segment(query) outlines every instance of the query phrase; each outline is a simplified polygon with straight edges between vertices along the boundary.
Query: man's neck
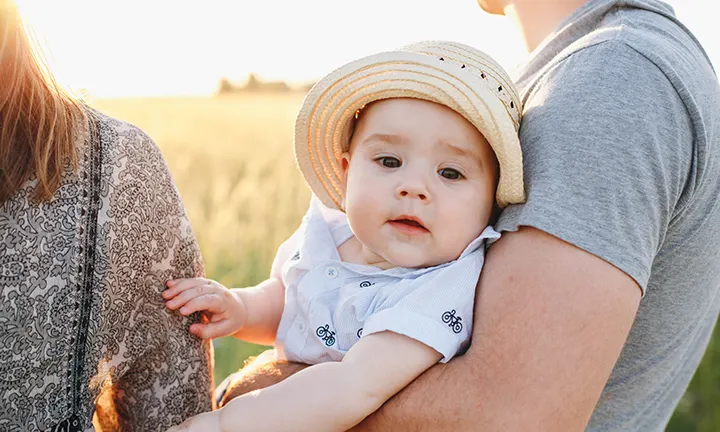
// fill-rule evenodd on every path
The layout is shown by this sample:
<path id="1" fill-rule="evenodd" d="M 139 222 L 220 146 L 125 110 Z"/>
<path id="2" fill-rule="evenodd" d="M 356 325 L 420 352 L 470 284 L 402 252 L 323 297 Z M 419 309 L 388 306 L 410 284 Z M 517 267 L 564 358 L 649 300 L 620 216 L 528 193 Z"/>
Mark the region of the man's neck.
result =
<path id="1" fill-rule="evenodd" d="M 586 2 L 586 0 L 555 0 L 547 1 L 525 0 L 507 0 L 504 9 L 505 15 L 515 20 L 516 24 L 521 32 L 528 52 L 532 51 L 565 19 Z"/>

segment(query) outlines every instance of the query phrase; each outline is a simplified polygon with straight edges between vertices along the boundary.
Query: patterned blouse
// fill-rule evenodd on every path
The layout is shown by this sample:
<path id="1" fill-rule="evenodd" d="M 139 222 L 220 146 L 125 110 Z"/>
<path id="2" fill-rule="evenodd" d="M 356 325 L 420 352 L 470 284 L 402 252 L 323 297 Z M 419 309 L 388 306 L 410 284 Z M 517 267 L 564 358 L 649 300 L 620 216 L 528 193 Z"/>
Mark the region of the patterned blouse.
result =
<path id="1" fill-rule="evenodd" d="M 8 201 L 0 203 L 0 431 L 66 431 L 121 430 L 148 431 L 164 430 L 186 418 L 212 408 L 211 346 L 188 333 L 191 320 L 167 310 L 160 295 L 166 279 L 203 276 L 203 264 L 181 200 L 162 155 L 150 138 L 137 128 L 89 109 L 96 131 L 80 147 L 80 172 L 68 172 L 52 200 L 38 204 L 31 201 L 33 178 Z"/>

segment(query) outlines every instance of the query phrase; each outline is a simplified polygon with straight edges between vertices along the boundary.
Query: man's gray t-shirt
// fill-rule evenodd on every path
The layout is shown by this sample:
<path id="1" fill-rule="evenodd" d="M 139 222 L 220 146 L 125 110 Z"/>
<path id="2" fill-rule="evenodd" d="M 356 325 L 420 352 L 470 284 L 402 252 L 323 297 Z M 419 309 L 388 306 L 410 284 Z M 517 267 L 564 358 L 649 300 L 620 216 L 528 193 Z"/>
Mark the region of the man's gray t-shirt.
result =
<path id="1" fill-rule="evenodd" d="M 592 431 L 663 431 L 700 361 L 713 330 L 720 306 L 720 93 L 715 74 L 706 55 L 691 33 L 678 22 L 670 5 L 655 0 L 590 0 L 570 17 L 535 50 L 528 62 L 515 73 L 525 106 L 521 132 L 528 202 L 505 209 L 496 229 L 510 232 L 521 226 L 533 226 L 588 251 L 624 271 L 637 282 L 645 294 L 629 337 L 587 428 Z"/>

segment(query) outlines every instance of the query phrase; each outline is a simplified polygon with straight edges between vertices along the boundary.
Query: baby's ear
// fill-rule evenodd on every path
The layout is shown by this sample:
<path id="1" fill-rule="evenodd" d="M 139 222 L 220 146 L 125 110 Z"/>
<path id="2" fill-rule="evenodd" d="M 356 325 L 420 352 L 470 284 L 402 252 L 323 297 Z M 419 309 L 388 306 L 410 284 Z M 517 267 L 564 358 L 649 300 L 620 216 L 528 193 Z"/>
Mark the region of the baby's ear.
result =
<path id="1" fill-rule="evenodd" d="M 338 157 L 338 161 L 340 165 L 342 176 L 342 183 L 341 187 L 342 193 L 342 206 L 344 209 L 344 203 L 346 194 L 348 173 L 349 169 L 350 161 L 350 152 L 344 152 Z"/>

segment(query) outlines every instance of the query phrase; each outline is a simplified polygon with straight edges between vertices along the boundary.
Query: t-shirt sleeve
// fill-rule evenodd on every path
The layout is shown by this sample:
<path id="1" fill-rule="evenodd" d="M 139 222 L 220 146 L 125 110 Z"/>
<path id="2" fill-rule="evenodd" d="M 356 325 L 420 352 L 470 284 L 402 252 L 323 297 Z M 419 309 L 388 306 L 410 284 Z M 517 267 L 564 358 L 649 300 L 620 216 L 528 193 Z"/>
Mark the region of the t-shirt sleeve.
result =
<path id="1" fill-rule="evenodd" d="M 693 133 L 688 113 L 677 91 L 662 71 L 648 59 L 620 41 L 610 41 L 576 52 L 547 72 L 527 96 L 520 132 L 523 153 L 527 200 L 524 204 L 510 206 L 503 211 L 496 227 L 497 231 L 516 231 L 521 225 L 540 229 L 599 257 L 620 269 L 633 278 L 645 294 L 653 260 L 683 195 L 693 153 Z"/>
<path id="2" fill-rule="evenodd" d="M 413 284 L 409 293 L 391 301 L 389 306 L 378 310 L 365 320 L 362 332 L 362 337 L 383 331 L 392 331 L 415 339 L 429 346 L 443 355 L 442 363 L 447 362 L 469 344 L 472 328 L 474 299 L 476 287 L 483 260 L 483 253 L 482 249 L 466 256 L 448 266 L 434 270 L 408 283 Z"/>

